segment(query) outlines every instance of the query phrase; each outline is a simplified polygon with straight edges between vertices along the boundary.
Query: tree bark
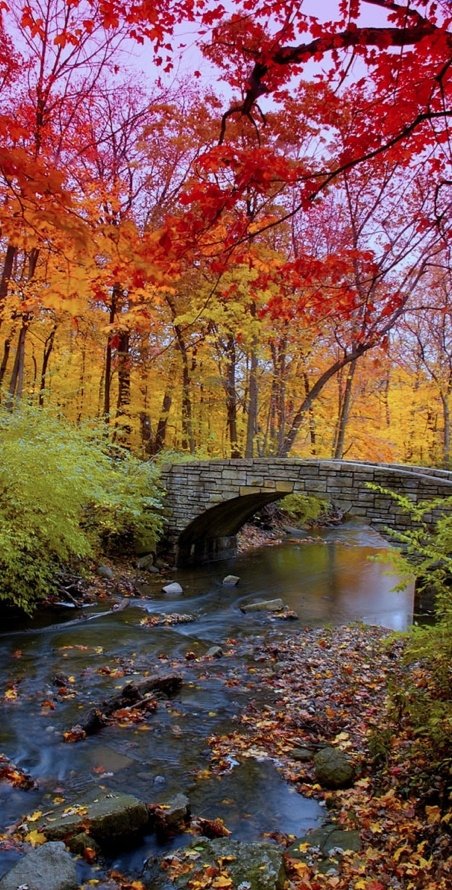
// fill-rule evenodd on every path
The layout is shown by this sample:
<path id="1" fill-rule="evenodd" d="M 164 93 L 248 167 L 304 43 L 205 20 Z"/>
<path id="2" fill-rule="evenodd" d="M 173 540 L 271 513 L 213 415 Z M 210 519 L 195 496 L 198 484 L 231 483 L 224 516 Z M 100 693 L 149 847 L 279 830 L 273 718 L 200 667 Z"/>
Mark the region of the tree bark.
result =
<path id="1" fill-rule="evenodd" d="M 166 437 L 169 414 L 172 406 L 172 396 L 173 384 L 172 382 L 168 385 L 164 394 L 159 419 L 157 425 L 155 438 L 150 446 L 149 453 L 153 455 L 157 454 L 164 449 L 166 441 Z"/>
<path id="2" fill-rule="evenodd" d="M 25 359 L 25 349 L 26 339 L 30 321 L 30 317 L 27 313 L 22 316 L 22 323 L 19 334 L 14 363 L 10 380 L 8 395 L 8 403 L 10 407 L 22 398 L 24 381 Z"/>
<path id="3" fill-rule="evenodd" d="M 116 411 L 114 441 L 118 442 L 125 447 L 129 447 L 132 428 L 130 422 L 131 386 L 131 378 L 130 369 L 131 365 L 130 352 L 130 331 L 121 331 L 117 347 L 118 377 L 118 391 Z"/>
<path id="4" fill-rule="evenodd" d="M 39 407 L 43 407 L 45 394 L 47 370 L 51 354 L 53 350 L 55 336 L 57 328 L 57 324 L 55 321 L 50 333 L 46 339 L 44 344 L 44 348 L 41 371 L 38 403 Z"/>
<path id="5" fill-rule="evenodd" d="M 314 412 L 313 408 L 311 403 L 308 408 L 308 422 L 309 426 L 310 448 L 310 452 L 313 457 L 316 453 L 316 428 Z M 303 370 L 303 377 L 306 395 L 309 395 L 310 385 L 309 378 L 307 372 Z"/>
<path id="6" fill-rule="evenodd" d="M 245 458 L 252 458 L 254 455 L 254 448 L 255 438 L 258 431 L 258 395 L 257 372 L 258 367 L 257 352 L 257 337 L 253 336 L 251 348 L 248 384 L 247 415 L 247 422 L 245 452 Z M 254 320 L 256 316 L 256 306 L 252 302 L 249 307 L 251 317 Z"/>
<path id="7" fill-rule="evenodd" d="M 0 328 L 3 318 L 3 308 L 8 294 L 9 284 L 13 271 L 15 259 L 17 254 L 17 247 L 9 243 L 6 250 L 2 273 L 0 281 Z"/>
<path id="8" fill-rule="evenodd" d="M 247 458 L 252 458 L 254 455 L 254 443 L 257 432 L 258 395 L 257 378 L 257 366 L 258 366 L 256 353 L 253 347 L 250 360 L 250 364 L 248 386 L 247 421 L 245 456 Z"/>
<path id="9" fill-rule="evenodd" d="M 443 420 L 444 427 L 443 434 L 443 458 L 444 466 L 448 468 L 451 461 L 451 430 L 450 407 L 450 399 L 451 393 L 450 386 L 446 393 L 440 393 L 440 397 L 442 406 Z"/>
<path id="10" fill-rule="evenodd" d="M 339 459 L 343 458 L 345 439 L 345 433 L 349 418 L 352 399 L 353 381 L 356 368 L 356 360 L 350 363 L 346 377 L 345 385 L 335 432 L 335 442 L 333 454 L 333 459 Z"/>
<path id="11" fill-rule="evenodd" d="M 12 342 L 16 333 L 17 325 L 15 324 L 11 330 L 8 337 L 4 341 L 3 355 L 1 364 L 0 369 L 0 389 L 1 389 L 6 373 L 11 347 Z"/>
<path id="12" fill-rule="evenodd" d="M 362 344 L 350 353 L 346 353 L 343 358 L 339 359 L 324 372 L 310 389 L 300 405 L 294 417 L 289 431 L 286 436 L 282 447 L 278 453 L 279 457 L 287 457 L 295 441 L 306 413 L 309 409 L 315 399 L 320 393 L 329 381 L 339 370 L 358 358 L 374 346 L 375 342 L 374 343 Z"/>
<path id="13" fill-rule="evenodd" d="M 112 362 L 113 358 L 113 350 L 114 334 L 110 329 L 106 350 L 105 359 L 104 382 L 104 398 L 103 413 L 106 424 L 110 423 L 111 403 Z M 112 289 L 112 293 L 109 312 L 109 325 L 113 326 L 116 316 L 117 306 L 120 295 L 120 290 L 119 285 L 115 284 Z"/>
<path id="14" fill-rule="evenodd" d="M 184 339 L 182 330 L 179 325 L 174 325 L 178 348 L 181 357 L 182 367 L 182 402 L 181 406 L 182 412 L 182 442 L 181 440 L 182 449 L 193 453 L 195 449 L 194 444 L 192 407 L 191 394 L 191 379 L 188 350 Z"/>
<path id="15" fill-rule="evenodd" d="M 226 398 L 227 424 L 231 458 L 241 458 L 241 452 L 238 443 L 237 408 L 236 369 L 236 355 L 235 340 L 233 335 L 229 334 L 227 338 L 225 350 L 227 363 L 226 368 L 225 382 Z"/>

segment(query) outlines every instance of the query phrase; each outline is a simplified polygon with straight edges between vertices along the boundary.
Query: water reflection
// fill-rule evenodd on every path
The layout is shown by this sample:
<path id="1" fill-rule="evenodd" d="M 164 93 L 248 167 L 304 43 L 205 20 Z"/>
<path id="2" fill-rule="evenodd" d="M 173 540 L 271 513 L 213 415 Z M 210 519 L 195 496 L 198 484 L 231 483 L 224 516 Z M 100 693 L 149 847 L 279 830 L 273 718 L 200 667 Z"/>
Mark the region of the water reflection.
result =
<path id="1" fill-rule="evenodd" d="M 235 607 L 260 599 L 282 598 L 288 606 L 296 611 L 302 621 L 309 624 L 339 624 L 357 621 L 383 626 L 395 630 L 404 630 L 412 624 L 414 592 L 414 582 L 410 582 L 401 592 L 394 589 L 400 580 L 389 564 L 374 560 L 388 552 L 389 546 L 377 532 L 356 522 L 351 522 L 346 525 L 320 532 L 306 540 L 293 538 L 278 545 L 263 548 L 232 560 L 178 573 L 178 578 L 184 586 L 186 608 L 192 605 L 187 599 L 193 597 L 193 607 L 210 610 L 210 605 L 198 599 L 198 591 L 204 587 L 209 593 L 209 603 L 215 603 L 216 618 L 224 621 L 231 599 Z M 217 580 L 230 571 L 240 576 L 240 586 L 232 593 L 226 588 L 219 588 Z M 244 623 L 229 615 L 235 633 L 245 624 L 269 620 L 261 616 L 253 618 L 248 614 Z"/>
<path id="2" fill-rule="evenodd" d="M 272 762 L 267 760 L 259 761 L 249 758 L 235 766 L 228 774 L 213 778 L 199 785 L 191 795 L 193 805 L 197 813 L 205 818 L 213 818 L 220 816 L 231 831 L 240 834 L 240 839 L 246 841 L 254 841 L 262 834 L 264 822 L 266 832 L 280 832 L 299 836 L 317 825 L 324 813 L 318 801 L 314 799 L 305 799 L 300 795 L 282 779 Z M 236 795 L 239 787 L 240 794 Z"/>

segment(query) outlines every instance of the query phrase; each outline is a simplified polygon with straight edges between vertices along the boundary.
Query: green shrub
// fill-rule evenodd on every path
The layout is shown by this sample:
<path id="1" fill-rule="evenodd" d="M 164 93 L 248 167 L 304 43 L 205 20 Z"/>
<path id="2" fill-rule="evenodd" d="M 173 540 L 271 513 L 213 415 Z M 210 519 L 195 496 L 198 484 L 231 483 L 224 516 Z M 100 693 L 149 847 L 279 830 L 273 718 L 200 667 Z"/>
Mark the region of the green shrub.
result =
<path id="1" fill-rule="evenodd" d="M 16 605 L 30 613 L 36 608 L 37 603 L 55 590 L 55 574 L 64 564 L 94 555 L 102 541 L 124 535 L 145 540 L 149 550 L 154 546 L 161 527 L 160 509 L 161 503 L 156 484 L 156 472 L 151 464 L 142 464 L 127 453 L 110 453 L 108 443 L 99 434 L 73 427 L 38 409 L 22 407 L 12 413 L 0 408 L 0 598 Z"/>
<path id="2" fill-rule="evenodd" d="M 414 737 L 418 738 L 434 752 L 432 756 L 442 758 L 448 746 L 452 727 L 452 700 L 450 678 L 452 655 L 452 497 L 437 500 L 433 502 L 424 502 L 414 505 L 408 498 L 377 488 L 390 494 L 412 519 L 413 527 L 403 532 L 388 531 L 403 548 L 403 552 L 392 551 L 390 558 L 397 571 L 406 577 L 415 575 L 420 589 L 427 586 L 433 591 L 435 604 L 435 623 L 429 626 L 413 627 L 407 637 L 404 660 L 409 668 L 405 675 L 402 687 L 391 694 L 393 713 L 399 721 L 403 719 L 410 724 Z"/>
<path id="3" fill-rule="evenodd" d="M 301 525 L 318 520 L 322 514 L 326 512 L 328 506 L 326 501 L 315 496 L 307 495 L 300 493 L 296 493 L 285 496 L 279 503 L 280 508 L 285 512 L 290 519 L 298 525 Z"/>

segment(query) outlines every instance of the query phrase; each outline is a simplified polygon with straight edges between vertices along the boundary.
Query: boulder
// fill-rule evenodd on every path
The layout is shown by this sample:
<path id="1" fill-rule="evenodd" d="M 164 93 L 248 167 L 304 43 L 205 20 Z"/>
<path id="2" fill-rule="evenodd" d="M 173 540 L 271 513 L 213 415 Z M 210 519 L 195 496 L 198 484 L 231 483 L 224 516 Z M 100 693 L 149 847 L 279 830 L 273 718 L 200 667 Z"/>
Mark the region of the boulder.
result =
<path id="1" fill-rule="evenodd" d="M 240 578 L 241 577 L 230 574 L 223 578 L 223 586 L 237 586 L 240 580 Z"/>
<path id="2" fill-rule="evenodd" d="M 75 862 L 65 848 L 64 843 L 50 842 L 34 849 L 19 861 L 0 881 L 0 890 L 17 890 L 22 887 L 28 890 L 76 890 L 80 885 L 77 878 Z"/>
<path id="3" fill-rule="evenodd" d="M 314 760 L 315 776 L 318 783 L 325 789 L 337 789 L 346 788 L 353 784 L 355 777 L 355 769 L 349 756 L 338 748 L 328 746 L 322 749 L 315 755 Z"/>
<path id="4" fill-rule="evenodd" d="M 96 570 L 98 575 L 106 580 L 112 580 L 114 577 L 114 573 L 111 567 L 106 565 L 99 565 Z"/>
<path id="5" fill-rule="evenodd" d="M 154 863 L 150 863 L 141 877 L 145 887 L 155 890 L 185 890 L 194 886 L 204 886 L 203 881 L 209 875 L 218 881 L 229 878 L 232 887 L 250 890 L 283 890 L 286 876 L 283 861 L 283 851 L 275 845 L 267 842 L 257 843 L 246 843 L 228 838 L 219 838 L 211 840 L 200 838 L 195 844 L 164 859 L 158 874 Z M 183 870 L 183 874 L 178 873 Z"/>
<path id="6" fill-rule="evenodd" d="M 50 840 L 66 839 L 85 831 L 103 846 L 127 844 L 132 836 L 144 833 L 149 823 L 149 814 L 146 805 L 134 796 L 117 792 L 102 791 L 97 794 L 88 795 L 88 799 L 78 801 L 71 808 L 60 806 L 39 822 L 39 831 L 43 832 Z"/>
<path id="7" fill-rule="evenodd" d="M 324 873 L 338 872 L 342 855 L 349 851 L 359 851 L 361 847 L 359 832 L 354 830 L 345 830 L 335 824 L 331 823 L 310 831 L 303 837 L 296 840 L 287 850 L 285 856 L 291 859 L 297 859 L 310 864 L 314 864 L 317 871 Z"/>
<path id="8" fill-rule="evenodd" d="M 284 610 L 285 607 L 282 599 L 278 598 L 273 600 L 263 601 L 242 605 L 240 610 L 245 613 L 259 611 L 263 611 L 278 612 Z"/>
<path id="9" fill-rule="evenodd" d="M 154 565 L 155 554 L 151 553 L 144 555 L 137 560 L 136 565 L 138 569 L 158 573 L 159 571 L 158 567 Z"/>
<path id="10" fill-rule="evenodd" d="M 219 658 L 223 656 L 223 650 L 221 646 L 215 645 L 208 649 L 206 653 L 206 657 L 208 657 Z"/>
<path id="11" fill-rule="evenodd" d="M 178 595 L 183 593 L 183 589 L 181 585 L 177 582 L 173 582 L 166 584 L 162 587 L 162 591 L 166 594 L 173 595 Z"/>
<path id="12" fill-rule="evenodd" d="M 346 830 L 333 823 L 329 823 L 317 829 L 311 830 L 304 836 L 293 843 L 288 849 L 288 854 L 294 858 L 304 859 L 306 852 L 306 842 L 312 848 L 316 848 L 325 856 L 334 853 L 349 851 L 359 851 L 361 847 L 359 832 L 354 830 Z"/>
<path id="13" fill-rule="evenodd" d="M 84 831 L 68 839 L 67 846 L 72 853 L 83 856 L 89 851 L 91 851 L 97 856 L 101 851 L 100 847 L 92 837 Z"/>

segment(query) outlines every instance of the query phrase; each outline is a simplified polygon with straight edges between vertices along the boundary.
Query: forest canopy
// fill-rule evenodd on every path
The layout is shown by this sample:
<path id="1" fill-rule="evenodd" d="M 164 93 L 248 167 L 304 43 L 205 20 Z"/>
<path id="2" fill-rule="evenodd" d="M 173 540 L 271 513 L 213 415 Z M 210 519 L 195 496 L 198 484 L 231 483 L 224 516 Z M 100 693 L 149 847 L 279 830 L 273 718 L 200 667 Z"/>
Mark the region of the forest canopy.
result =
<path id="1" fill-rule="evenodd" d="M 74 423 L 103 421 L 113 441 L 147 457 L 169 448 L 210 456 L 288 455 L 346 457 L 449 465 L 450 457 L 450 405 L 452 386 L 452 344 L 450 314 L 451 11 L 449 2 L 368 0 L 214 2 L 210 0 L 33 0 L 0 4 L 1 186 L 0 381 L 5 408 L 25 402 L 50 409 Z"/>

